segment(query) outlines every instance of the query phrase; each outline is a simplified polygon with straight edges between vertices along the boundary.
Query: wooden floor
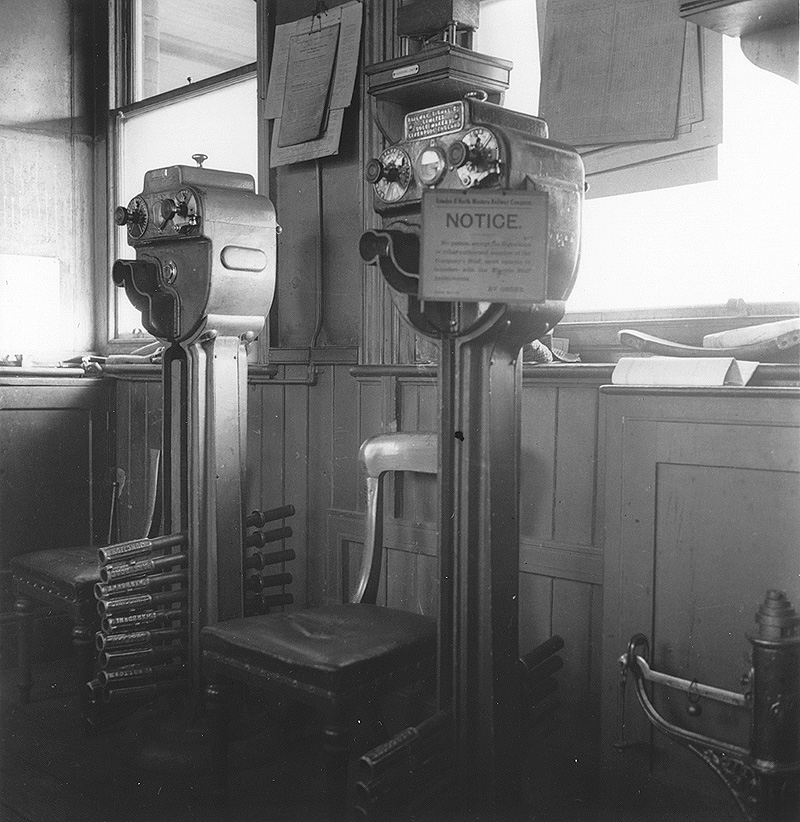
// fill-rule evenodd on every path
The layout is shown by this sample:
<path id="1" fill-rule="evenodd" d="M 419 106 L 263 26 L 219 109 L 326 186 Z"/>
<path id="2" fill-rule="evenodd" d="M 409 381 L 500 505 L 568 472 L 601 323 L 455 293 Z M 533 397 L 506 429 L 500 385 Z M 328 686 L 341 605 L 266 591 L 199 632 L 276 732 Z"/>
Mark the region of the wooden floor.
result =
<path id="1" fill-rule="evenodd" d="M 34 668 L 35 685 L 31 705 L 20 705 L 16 685 L 16 668 L 7 661 L 0 669 L 0 822 L 222 822 L 313 822 L 324 819 L 320 741 L 311 731 L 313 724 L 288 713 L 268 733 L 254 734 L 233 748 L 232 799 L 222 808 L 210 792 L 211 776 L 201 723 L 191 722 L 192 733 L 186 736 L 187 717 L 155 717 L 141 712 L 135 719 L 89 738 L 80 730 L 69 657 L 57 654 Z M 641 797 L 628 807 L 602 808 L 587 799 L 585 786 L 561 786 L 544 802 L 533 802 L 511 815 L 495 809 L 481 813 L 450 802 L 445 809 L 405 817 L 405 822 L 584 822 L 720 822 L 739 819 L 732 804 L 714 808 L 687 801 L 685 789 L 668 796 Z"/>

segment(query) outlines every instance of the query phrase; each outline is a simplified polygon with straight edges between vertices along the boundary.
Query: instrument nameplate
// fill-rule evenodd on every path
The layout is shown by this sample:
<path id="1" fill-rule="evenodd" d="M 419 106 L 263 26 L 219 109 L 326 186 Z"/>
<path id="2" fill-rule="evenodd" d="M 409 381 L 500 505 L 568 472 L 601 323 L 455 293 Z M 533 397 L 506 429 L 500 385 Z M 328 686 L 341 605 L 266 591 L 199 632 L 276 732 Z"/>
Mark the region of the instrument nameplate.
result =
<path id="1" fill-rule="evenodd" d="M 465 108 L 463 100 L 408 113 L 405 118 L 405 139 L 408 141 L 443 135 L 461 130 L 465 123 Z"/>

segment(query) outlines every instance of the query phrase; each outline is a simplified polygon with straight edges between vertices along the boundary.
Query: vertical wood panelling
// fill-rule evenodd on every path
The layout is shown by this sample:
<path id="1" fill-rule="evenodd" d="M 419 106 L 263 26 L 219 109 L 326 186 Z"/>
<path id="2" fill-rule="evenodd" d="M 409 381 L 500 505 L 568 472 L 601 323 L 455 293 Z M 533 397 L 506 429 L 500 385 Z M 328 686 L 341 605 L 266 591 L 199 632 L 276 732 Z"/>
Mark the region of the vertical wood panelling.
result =
<path id="1" fill-rule="evenodd" d="M 416 496 L 416 504 L 414 510 L 414 521 L 419 522 L 427 522 L 432 523 L 437 521 L 438 517 L 438 489 L 436 476 L 430 475 L 419 474 L 414 479 L 414 484 Z"/>
<path id="2" fill-rule="evenodd" d="M 419 403 L 418 430 L 423 431 L 434 431 L 438 430 L 438 392 L 435 384 L 428 383 L 419 385 Z"/>
<path id="3" fill-rule="evenodd" d="M 520 531 L 523 536 L 549 540 L 553 534 L 553 494 L 556 452 L 555 448 L 557 432 L 557 387 L 537 385 L 523 392 L 522 402 L 520 489 Z"/>
<path id="4" fill-rule="evenodd" d="M 380 380 L 358 383 L 359 395 L 359 443 L 363 442 L 366 438 L 383 432 L 383 421 L 386 417 L 387 410 L 384 405 L 384 388 Z M 357 484 L 358 499 L 357 510 L 361 511 L 365 510 L 366 496 L 363 484 L 360 480 Z"/>
<path id="5" fill-rule="evenodd" d="M 419 430 L 419 397 L 420 393 L 418 383 L 414 382 L 400 381 L 398 388 L 398 394 L 399 416 L 398 420 L 399 430 L 403 430 L 410 431 Z"/>
<path id="6" fill-rule="evenodd" d="M 553 585 L 552 630 L 563 637 L 565 645 L 560 654 L 564 661 L 564 667 L 557 675 L 559 682 L 558 697 L 563 706 L 559 716 L 559 737 L 554 742 L 554 753 L 574 775 L 575 781 L 584 782 L 591 772 L 598 735 L 597 706 L 591 698 L 596 689 L 592 681 L 598 679 L 592 665 L 594 659 L 592 622 L 594 586 L 569 580 L 555 579 Z"/>
<path id="7" fill-rule="evenodd" d="M 107 384 L 97 380 L 61 379 L 28 381 L 24 379 L 11 378 L 0 386 L 0 567 L 6 573 L 12 557 L 34 551 L 98 544 L 106 540 L 111 486 L 111 454 L 113 447 L 107 426 L 110 398 Z M 0 611 L 6 615 L 11 610 L 10 577 L 4 572 L 0 578 Z"/>
<path id="8" fill-rule="evenodd" d="M 2 535 L 11 555 L 39 549 L 92 544 L 92 430 L 91 409 L 72 405 L 68 401 L 45 407 L 0 408 L 0 446 L 4 459 L 0 467 L 1 499 L 0 509 L 4 521 Z"/>
<path id="9" fill-rule="evenodd" d="M 416 557 L 415 580 L 416 604 L 415 611 L 433 617 L 438 616 L 439 588 L 438 558 L 426 554 L 418 553 Z"/>
<path id="10" fill-rule="evenodd" d="M 281 495 L 286 494 L 286 502 L 291 502 L 301 512 L 290 520 L 293 535 L 288 544 L 294 548 L 297 558 L 288 565 L 293 577 L 292 589 L 295 599 L 295 607 L 304 607 L 307 601 L 307 549 L 317 550 L 316 543 L 312 545 L 308 528 L 308 508 L 313 506 L 310 499 L 308 481 L 308 433 L 309 429 L 308 406 L 308 387 L 304 385 L 292 385 L 284 387 L 285 406 L 283 414 L 284 462 L 284 489 Z M 286 378 L 291 379 L 302 379 L 305 375 L 305 366 L 286 367 Z M 273 431 L 272 426 L 265 431 L 267 439 L 280 440 L 281 430 L 276 425 Z M 279 477 L 281 472 L 277 463 L 275 472 Z"/>
<path id="11" fill-rule="evenodd" d="M 591 602 L 589 631 L 590 641 L 590 663 L 591 669 L 590 684 L 590 702 L 593 712 L 593 720 L 599 733 L 600 696 L 601 692 L 603 653 L 602 637 L 603 623 L 603 587 L 599 585 L 593 585 Z"/>
<path id="12" fill-rule="evenodd" d="M 128 527 L 135 530 L 142 519 L 141 514 L 147 509 L 147 479 L 149 466 L 147 440 L 147 382 L 135 381 L 130 383 L 130 411 L 128 436 L 131 443 L 127 478 L 129 513 Z M 140 536 L 129 531 L 122 537 Z"/>
<path id="13" fill-rule="evenodd" d="M 294 548 L 298 558 L 286 568 L 294 575 L 295 607 L 342 599 L 342 573 L 352 589 L 361 559 L 361 541 L 350 517 L 329 519 L 332 512 L 364 512 L 363 488 L 357 454 L 363 438 L 384 430 L 436 430 L 438 409 L 435 381 L 403 378 L 353 379 L 346 364 L 321 364 L 316 386 L 251 385 L 249 390 L 248 433 L 248 509 L 271 507 L 283 502 L 295 504 L 298 515 L 289 522 L 295 533 L 285 546 Z M 580 546 L 593 551 L 594 462 L 596 451 L 597 386 L 540 380 L 523 390 L 521 493 L 521 530 L 528 552 L 519 584 L 520 652 L 524 654 L 556 632 L 565 637 L 564 668 L 557 673 L 562 710 L 556 713 L 558 761 L 571 767 L 576 757 L 583 764 L 591 759 L 597 737 L 602 591 L 581 568 Z M 438 594 L 436 547 L 419 545 L 412 526 L 436 527 L 436 478 L 421 476 L 403 477 L 394 496 L 392 482 L 388 483 L 386 516 L 398 518 L 388 536 L 378 602 L 434 615 Z M 118 381 L 116 398 L 118 462 L 129 478 L 146 462 L 146 446 L 160 427 L 160 382 Z M 300 378 L 306 375 L 305 365 L 283 366 L 278 378 Z M 127 487 L 128 507 L 136 508 L 139 489 Z M 559 564 L 557 555 L 570 559 Z"/>
<path id="14" fill-rule="evenodd" d="M 358 458 L 360 423 L 358 417 L 359 407 L 358 384 L 344 368 L 335 370 L 333 390 L 334 410 L 332 437 L 333 453 L 333 484 L 332 507 L 343 510 L 357 510 L 358 502 Z"/>
<path id="15" fill-rule="evenodd" d="M 309 389 L 308 430 L 307 460 L 308 464 L 308 499 L 295 503 L 298 508 L 298 516 L 306 516 L 308 523 L 309 543 L 306 556 L 306 567 L 309 602 L 318 604 L 325 601 L 332 583 L 339 576 L 337 549 L 335 544 L 328 545 L 327 528 L 327 511 L 332 505 L 333 465 L 333 439 L 331 435 L 333 422 L 333 398 L 334 372 L 341 369 L 333 365 L 320 369 L 317 385 Z"/>
<path id="16" fill-rule="evenodd" d="M 146 391 L 147 413 L 147 445 L 148 449 L 161 449 L 163 410 L 163 389 L 161 383 L 154 381 L 143 383 Z"/>
<path id="17" fill-rule="evenodd" d="M 520 654 L 527 653 L 549 638 L 553 634 L 551 617 L 552 607 L 552 578 L 536 574 L 522 573 L 519 579 L 519 646 Z"/>
<path id="18" fill-rule="evenodd" d="M 260 497 L 261 477 L 261 455 L 262 412 L 263 402 L 262 395 L 263 389 L 261 385 L 248 385 L 247 400 L 247 423 L 248 427 L 246 453 L 246 483 L 244 491 L 244 505 L 246 514 L 259 508 L 261 503 Z"/>
<path id="19" fill-rule="evenodd" d="M 417 597 L 415 589 L 416 573 L 416 555 L 407 551 L 395 550 L 388 550 L 385 555 L 387 571 L 387 606 L 412 611 L 417 611 L 416 604 Z"/>
<path id="20" fill-rule="evenodd" d="M 118 519 L 117 538 L 122 539 L 141 537 L 147 525 L 145 521 L 150 488 L 149 449 L 160 449 L 163 406 L 161 384 L 159 380 L 116 380 L 115 385 L 115 415 L 117 459 L 115 467 L 124 471 L 125 483 L 118 499 Z"/>
<path id="21" fill-rule="evenodd" d="M 359 441 L 361 442 L 368 437 L 381 433 L 383 429 L 383 422 L 386 416 L 384 389 L 380 380 L 358 383 L 359 395 Z"/>
<path id="22" fill-rule="evenodd" d="M 288 485 L 292 490 L 292 499 L 287 498 L 286 477 L 287 463 L 291 458 L 287 452 L 286 441 L 287 436 L 286 413 L 297 414 L 301 419 L 305 416 L 302 409 L 286 408 L 286 389 L 280 386 L 260 386 L 260 404 L 259 457 L 258 464 L 253 467 L 253 481 L 258 482 L 259 506 L 264 510 L 286 503 L 293 503 L 303 509 L 305 500 L 299 497 L 301 489 Z M 296 502 L 294 496 L 299 496 Z"/>
<path id="23" fill-rule="evenodd" d="M 585 702 L 588 698 L 591 666 L 591 642 L 586 628 L 590 623 L 592 594 L 590 585 L 569 580 L 555 579 L 553 585 L 552 630 L 565 639 L 565 647 L 561 654 L 564 660 L 564 666 L 560 691 L 565 701 L 573 703 Z"/>
<path id="24" fill-rule="evenodd" d="M 592 544 L 595 488 L 597 408 L 598 398 L 596 387 L 579 385 L 575 387 L 559 387 L 555 474 L 555 489 L 553 535 L 557 541 L 573 544 L 588 545 Z"/>
<path id="25" fill-rule="evenodd" d="M 130 474 L 130 461 L 132 446 L 130 438 L 130 426 L 131 410 L 130 395 L 132 382 L 119 380 L 115 382 L 116 468 L 120 469 L 125 475 L 120 479 L 125 481 L 119 492 L 117 504 L 117 538 L 121 539 L 130 532 L 130 523 L 132 507 L 128 482 Z"/>

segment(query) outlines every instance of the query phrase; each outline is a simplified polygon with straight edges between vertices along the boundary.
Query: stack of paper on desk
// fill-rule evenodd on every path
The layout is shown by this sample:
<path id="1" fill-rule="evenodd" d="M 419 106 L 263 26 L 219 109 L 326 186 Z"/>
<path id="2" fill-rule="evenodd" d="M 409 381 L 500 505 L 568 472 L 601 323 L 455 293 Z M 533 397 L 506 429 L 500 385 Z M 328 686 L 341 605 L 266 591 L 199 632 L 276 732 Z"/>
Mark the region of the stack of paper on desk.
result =
<path id="1" fill-rule="evenodd" d="M 692 358 L 678 357 L 657 357 L 624 357 L 619 360 L 612 375 L 612 383 L 619 385 L 715 387 L 728 386 L 743 386 L 747 384 L 758 366 L 757 362 L 741 361 L 725 357 Z"/>

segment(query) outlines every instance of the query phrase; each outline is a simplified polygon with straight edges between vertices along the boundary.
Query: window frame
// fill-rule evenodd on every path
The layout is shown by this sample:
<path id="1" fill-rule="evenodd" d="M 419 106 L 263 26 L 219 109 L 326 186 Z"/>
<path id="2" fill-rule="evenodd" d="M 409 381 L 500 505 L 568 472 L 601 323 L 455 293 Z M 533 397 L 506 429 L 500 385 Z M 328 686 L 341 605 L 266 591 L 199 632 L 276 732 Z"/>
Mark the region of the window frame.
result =
<path id="1" fill-rule="evenodd" d="M 635 329 L 672 342 L 701 347 L 703 336 L 711 333 L 800 317 L 800 302 L 792 301 L 767 300 L 749 303 L 739 300 L 733 300 L 712 304 L 691 304 L 684 306 L 606 309 L 597 311 L 583 310 L 571 311 L 567 300 L 565 316 L 553 332 L 553 336 L 569 339 L 571 352 L 580 353 L 584 362 L 613 362 L 630 351 L 618 342 L 618 332 L 624 329 Z M 541 14 L 545 4 L 537 0 L 537 12 Z M 540 28 L 539 35 L 542 49 L 544 32 Z M 724 99 L 719 102 L 724 107 Z"/>
<path id="2" fill-rule="evenodd" d="M 105 332 L 107 353 L 129 353 L 155 340 L 147 331 L 137 335 L 118 333 L 118 300 L 125 297 L 111 280 L 110 273 L 119 253 L 118 236 L 113 218 L 113 206 L 120 202 L 121 146 L 120 123 L 127 114 L 151 111 L 167 107 L 175 103 L 255 77 L 257 82 L 259 132 L 257 140 L 258 160 L 257 190 L 264 194 L 268 186 L 268 178 L 264 172 L 263 154 L 265 143 L 262 122 L 263 97 L 262 90 L 266 85 L 261 56 L 265 47 L 264 35 L 267 11 L 263 2 L 256 0 L 256 61 L 248 63 L 179 88 L 169 90 L 137 101 L 133 100 L 134 76 L 133 53 L 136 31 L 134 0 L 110 0 L 108 69 L 109 73 L 109 98 L 104 105 L 107 113 L 105 170 L 106 184 L 104 208 L 106 241 L 104 291 L 106 310 Z"/>
<path id="3" fill-rule="evenodd" d="M 730 300 L 724 304 L 677 307 L 570 312 L 568 300 L 566 315 L 553 331 L 553 337 L 569 339 L 569 352 L 580 354 L 582 363 L 613 363 L 622 356 L 631 355 L 631 350 L 618 341 L 619 332 L 626 329 L 639 331 L 675 343 L 700 347 L 704 336 L 713 333 L 796 318 L 800 315 L 800 302 L 769 302 L 749 303 L 739 300 Z"/>

